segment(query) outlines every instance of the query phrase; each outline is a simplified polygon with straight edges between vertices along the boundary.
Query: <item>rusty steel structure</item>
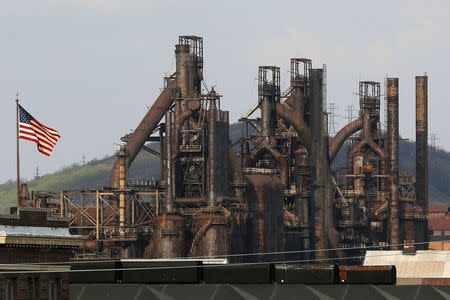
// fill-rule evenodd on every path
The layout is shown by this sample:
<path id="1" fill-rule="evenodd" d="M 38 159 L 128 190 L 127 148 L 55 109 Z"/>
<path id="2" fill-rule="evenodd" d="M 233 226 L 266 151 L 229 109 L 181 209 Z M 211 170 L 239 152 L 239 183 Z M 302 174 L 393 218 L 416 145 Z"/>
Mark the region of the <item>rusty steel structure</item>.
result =
<path id="1" fill-rule="evenodd" d="M 232 256 L 231 260 L 241 260 L 310 259 L 326 263 L 327 258 L 359 257 L 367 247 L 383 249 L 403 249 L 402 244 L 428 241 L 427 220 L 428 189 L 427 162 L 427 76 L 416 76 L 417 179 L 399 173 L 399 78 L 386 78 L 387 127 L 384 131 L 380 120 L 381 84 L 374 81 L 359 82 L 359 115 L 330 138 L 327 125 L 325 68 L 313 68 L 312 61 L 306 58 L 290 58 L 290 86 L 282 93 L 280 86 L 280 68 L 276 66 L 258 66 L 258 98 L 256 104 L 239 120 L 243 134 L 238 140 L 230 141 L 228 112 L 222 110 L 221 95 L 212 88 L 203 87 L 203 38 L 196 36 L 180 36 L 175 48 L 176 71 L 164 79 L 165 87 L 134 131 L 122 138 L 124 145 L 118 150 L 111 174 L 110 187 L 91 191 L 66 191 L 59 193 L 34 193 L 30 203 L 24 191 L 23 204 L 50 207 L 54 214 L 69 218 L 72 232 L 87 236 L 89 240 L 80 256 L 166 258 L 189 257 L 226 257 L 231 254 L 259 253 L 253 256 Z M 128 170 L 141 149 L 160 156 L 160 179 L 154 180 L 128 181 Z M 340 151 L 346 151 L 346 167 L 339 170 L 330 167 Z M 150 147 L 148 143 L 159 143 L 159 152 Z"/>
<path id="2" fill-rule="evenodd" d="M 428 223 L 426 218 L 428 210 L 428 79 L 426 75 L 424 76 L 416 76 L 415 80 L 416 86 L 416 194 L 417 198 L 415 214 L 421 219 L 421 221 L 416 228 L 415 240 L 428 241 L 429 237 L 428 230 Z M 427 248 L 426 244 L 418 246 L 422 249 Z"/>

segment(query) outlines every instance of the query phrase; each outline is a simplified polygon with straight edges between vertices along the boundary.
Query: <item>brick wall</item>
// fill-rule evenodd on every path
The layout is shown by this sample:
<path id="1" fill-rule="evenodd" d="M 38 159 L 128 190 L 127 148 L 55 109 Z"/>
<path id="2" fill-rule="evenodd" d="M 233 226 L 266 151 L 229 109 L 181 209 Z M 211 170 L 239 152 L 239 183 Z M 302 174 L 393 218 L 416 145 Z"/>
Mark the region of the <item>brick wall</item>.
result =
<path id="1" fill-rule="evenodd" d="M 8 281 L 11 281 L 14 285 L 14 289 L 15 299 L 32 299 L 33 294 L 38 296 L 34 299 L 48 299 L 49 295 L 49 286 L 53 282 L 58 294 L 57 299 L 69 299 L 69 273 L 51 273 L 47 272 L 35 273 L 24 273 L 18 270 L 13 274 L 0 274 L 0 299 L 4 299 L 6 292 L 5 288 Z M 61 262 L 68 264 L 74 253 L 73 249 L 48 245 L 48 246 L 32 245 L 0 245 L 0 264 L 13 264 L 50 263 Z M 14 207 L 11 210 L 11 215 L 0 215 L 0 225 L 37 227 L 57 227 L 68 228 L 68 220 L 53 217 L 49 215 L 48 209 L 42 208 L 30 208 L 19 208 L 19 215 Z M 13 265 L 5 269 L 14 269 Z"/>
<path id="2" fill-rule="evenodd" d="M 15 263 L 34 263 L 57 262 L 68 262 L 73 255 L 73 250 L 69 249 L 42 248 L 32 248 L 10 247 L 0 247 L 0 264 Z"/>
<path id="3" fill-rule="evenodd" d="M 14 280 L 15 286 L 15 299 L 20 300 L 25 300 L 32 299 L 33 295 L 38 299 L 47 300 L 49 295 L 49 283 L 53 281 L 57 284 L 57 288 L 58 299 L 69 300 L 69 283 L 68 281 L 69 277 L 68 273 L 55 273 L 33 274 L 23 274 L 0 275 L 0 299 L 4 299 L 5 295 L 5 288 L 8 280 Z"/>
<path id="4" fill-rule="evenodd" d="M 11 215 L 0 215 L 0 225 L 19 226 L 44 227 L 68 227 L 68 220 L 61 218 L 56 218 L 52 216 L 49 216 L 49 210 L 45 208 L 19 208 L 19 215 L 17 215 L 17 208 L 11 208 Z"/>
<path id="5" fill-rule="evenodd" d="M 16 299 L 32 299 L 33 287 L 33 283 L 35 292 L 39 297 L 35 299 L 48 299 L 49 283 L 51 279 L 58 283 L 58 287 L 60 299 L 69 299 L 69 292 L 68 273 L 16 273 L 14 274 L 0 274 L 0 299 L 3 299 L 5 295 L 5 286 L 7 279 L 11 279 L 15 281 L 15 291 Z M 0 247 L 0 264 L 27 263 L 41 263 L 68 262 L 73 255 L 73 250 L 67 249 L 36 248 Z"/>

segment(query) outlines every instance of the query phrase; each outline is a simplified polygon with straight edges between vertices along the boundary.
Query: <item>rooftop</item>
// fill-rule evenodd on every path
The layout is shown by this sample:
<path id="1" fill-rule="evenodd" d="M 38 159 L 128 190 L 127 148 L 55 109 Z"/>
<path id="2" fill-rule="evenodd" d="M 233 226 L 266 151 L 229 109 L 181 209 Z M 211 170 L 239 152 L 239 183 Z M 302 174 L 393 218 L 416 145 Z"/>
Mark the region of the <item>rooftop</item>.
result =
<path id="1" fill-rule="evenodd" d="M 17 209 L 15 208 L 11 209 L 12 214 L 4 215 L 0 215 L 0 245 L 21 246 L 46 247 L 63 247 L 76 248 L 82 246 L 85 240 L 82 236 L 70 234 L 68 226 L 68 220 L 66 219 L 49 216 L 49 210 L 42 208 L 21 208 Z"/>
<path id="2" fill-rule="evenodd" d="M 363 265 L 366 266 L 389 265 L 395 265 L 397 270 L 397 279 L 406 278 L 450 278 L 450 251 L 443 251 L 421 250 L 417 251 L 415 255 L 407 254 L 403 254 L 401 250 L 388 251 L 379 250 L 375 251 L 367 251 L 366 254 Z"/>
<path id="3" fill-rule="evenodd" d="M 430 230 L 450 230 L 450 219 L 444 218 L 430 218 L 428 221 L 428 226 Z"/>
<path id="4" fill-rule="evenodd" d="M 431 213 L 445 213 L 449 212 L 449 206 L 447 205 L 431 204 L 429 207 L 428 212 Z"/>

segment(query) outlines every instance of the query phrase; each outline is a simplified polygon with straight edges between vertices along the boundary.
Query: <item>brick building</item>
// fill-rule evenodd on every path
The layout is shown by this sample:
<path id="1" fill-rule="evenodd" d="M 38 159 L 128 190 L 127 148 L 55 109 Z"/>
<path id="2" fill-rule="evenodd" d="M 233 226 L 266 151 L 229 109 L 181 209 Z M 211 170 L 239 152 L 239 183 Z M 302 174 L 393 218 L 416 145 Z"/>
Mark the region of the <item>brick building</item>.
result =
<path id="1" fill-rule="evenodd" d="M 430 232 L 431 233 L 430 237 L 429 250 L 450 250 L 450 208 L 446 205 L 438 205 L 434 204 L 429 206 L 428 219 L 428 224 Z"/>
<path id="2" fill-rule="evenodd" d="M 49 216 L 49 210 L 42 208 L 24 208 L 20 207 L 17 214 L 17 208 L 12 208 L 10 215 L 0 215 L 0 299 L 69 299 L 68 271 L 70 267 L 69 262 L 73 256 L 74 250 L 82 246 L 84 239 L 80 236 L 74 236 L 69 233 L 68 220 Z"/>

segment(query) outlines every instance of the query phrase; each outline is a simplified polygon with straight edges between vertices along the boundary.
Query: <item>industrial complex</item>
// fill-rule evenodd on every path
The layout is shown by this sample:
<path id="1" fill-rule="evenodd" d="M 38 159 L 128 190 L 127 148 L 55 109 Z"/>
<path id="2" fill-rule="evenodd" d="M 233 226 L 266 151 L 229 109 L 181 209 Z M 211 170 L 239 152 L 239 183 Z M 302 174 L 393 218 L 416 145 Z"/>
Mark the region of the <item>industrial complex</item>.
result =
<path id="1" fill-rule="evenodd" d="M 175 48 L 176 71 L 164 79 L 165 87 L 134 131 L 122 138 L 124 145 L 117 151 L 109 186 L 91 190 L 28 193 L 24 184 L 20 206 L 48 207 L 53 215 L 68 219 L 71 232 L 86 238 L 75 259 L 148 258 L 187 258 L 192 257 L 227 258 L 232 262 L 253 262 L 285 260 L 301 261 L 313 264 L 327 264 L 330 258 L 346 264 L 361 264 L 366 250 L 403 250 L 406 254 L 427 249 L 429 238 L 427 219 L 428 189 L 427 141 L 428 137 L 427 102 L 427 76 L 416 76 L 416 178 L 399 174 L 399 78 L 386 78 L 384 84 L 376 81 L 359 81 L 359 115 L 333 136 L 328 133 L 326 106 L 326 66 L 318 68 L 308 58 L 290 58 L 290 87 L 282 92 L 280 86 L 280 68 L 275 66 L 258 66 L 258 100 L 240 120 L 242 132 L 240 139 L 230 141 L 228 112 L 219 92 L 203 83 L 204 66 L 203 39 L 197 36 L 180 36 Z M 127 172 L 140 151 L 148 151 L 160 157 L 160 179 L 127 180 Z M 347 162 L 345 168 L 333 169 L 332 164 L 340 150 L 346 152 Z M 387 123 L 383 128 L 381 120 L 382 103 L 386 103 Z"/>

